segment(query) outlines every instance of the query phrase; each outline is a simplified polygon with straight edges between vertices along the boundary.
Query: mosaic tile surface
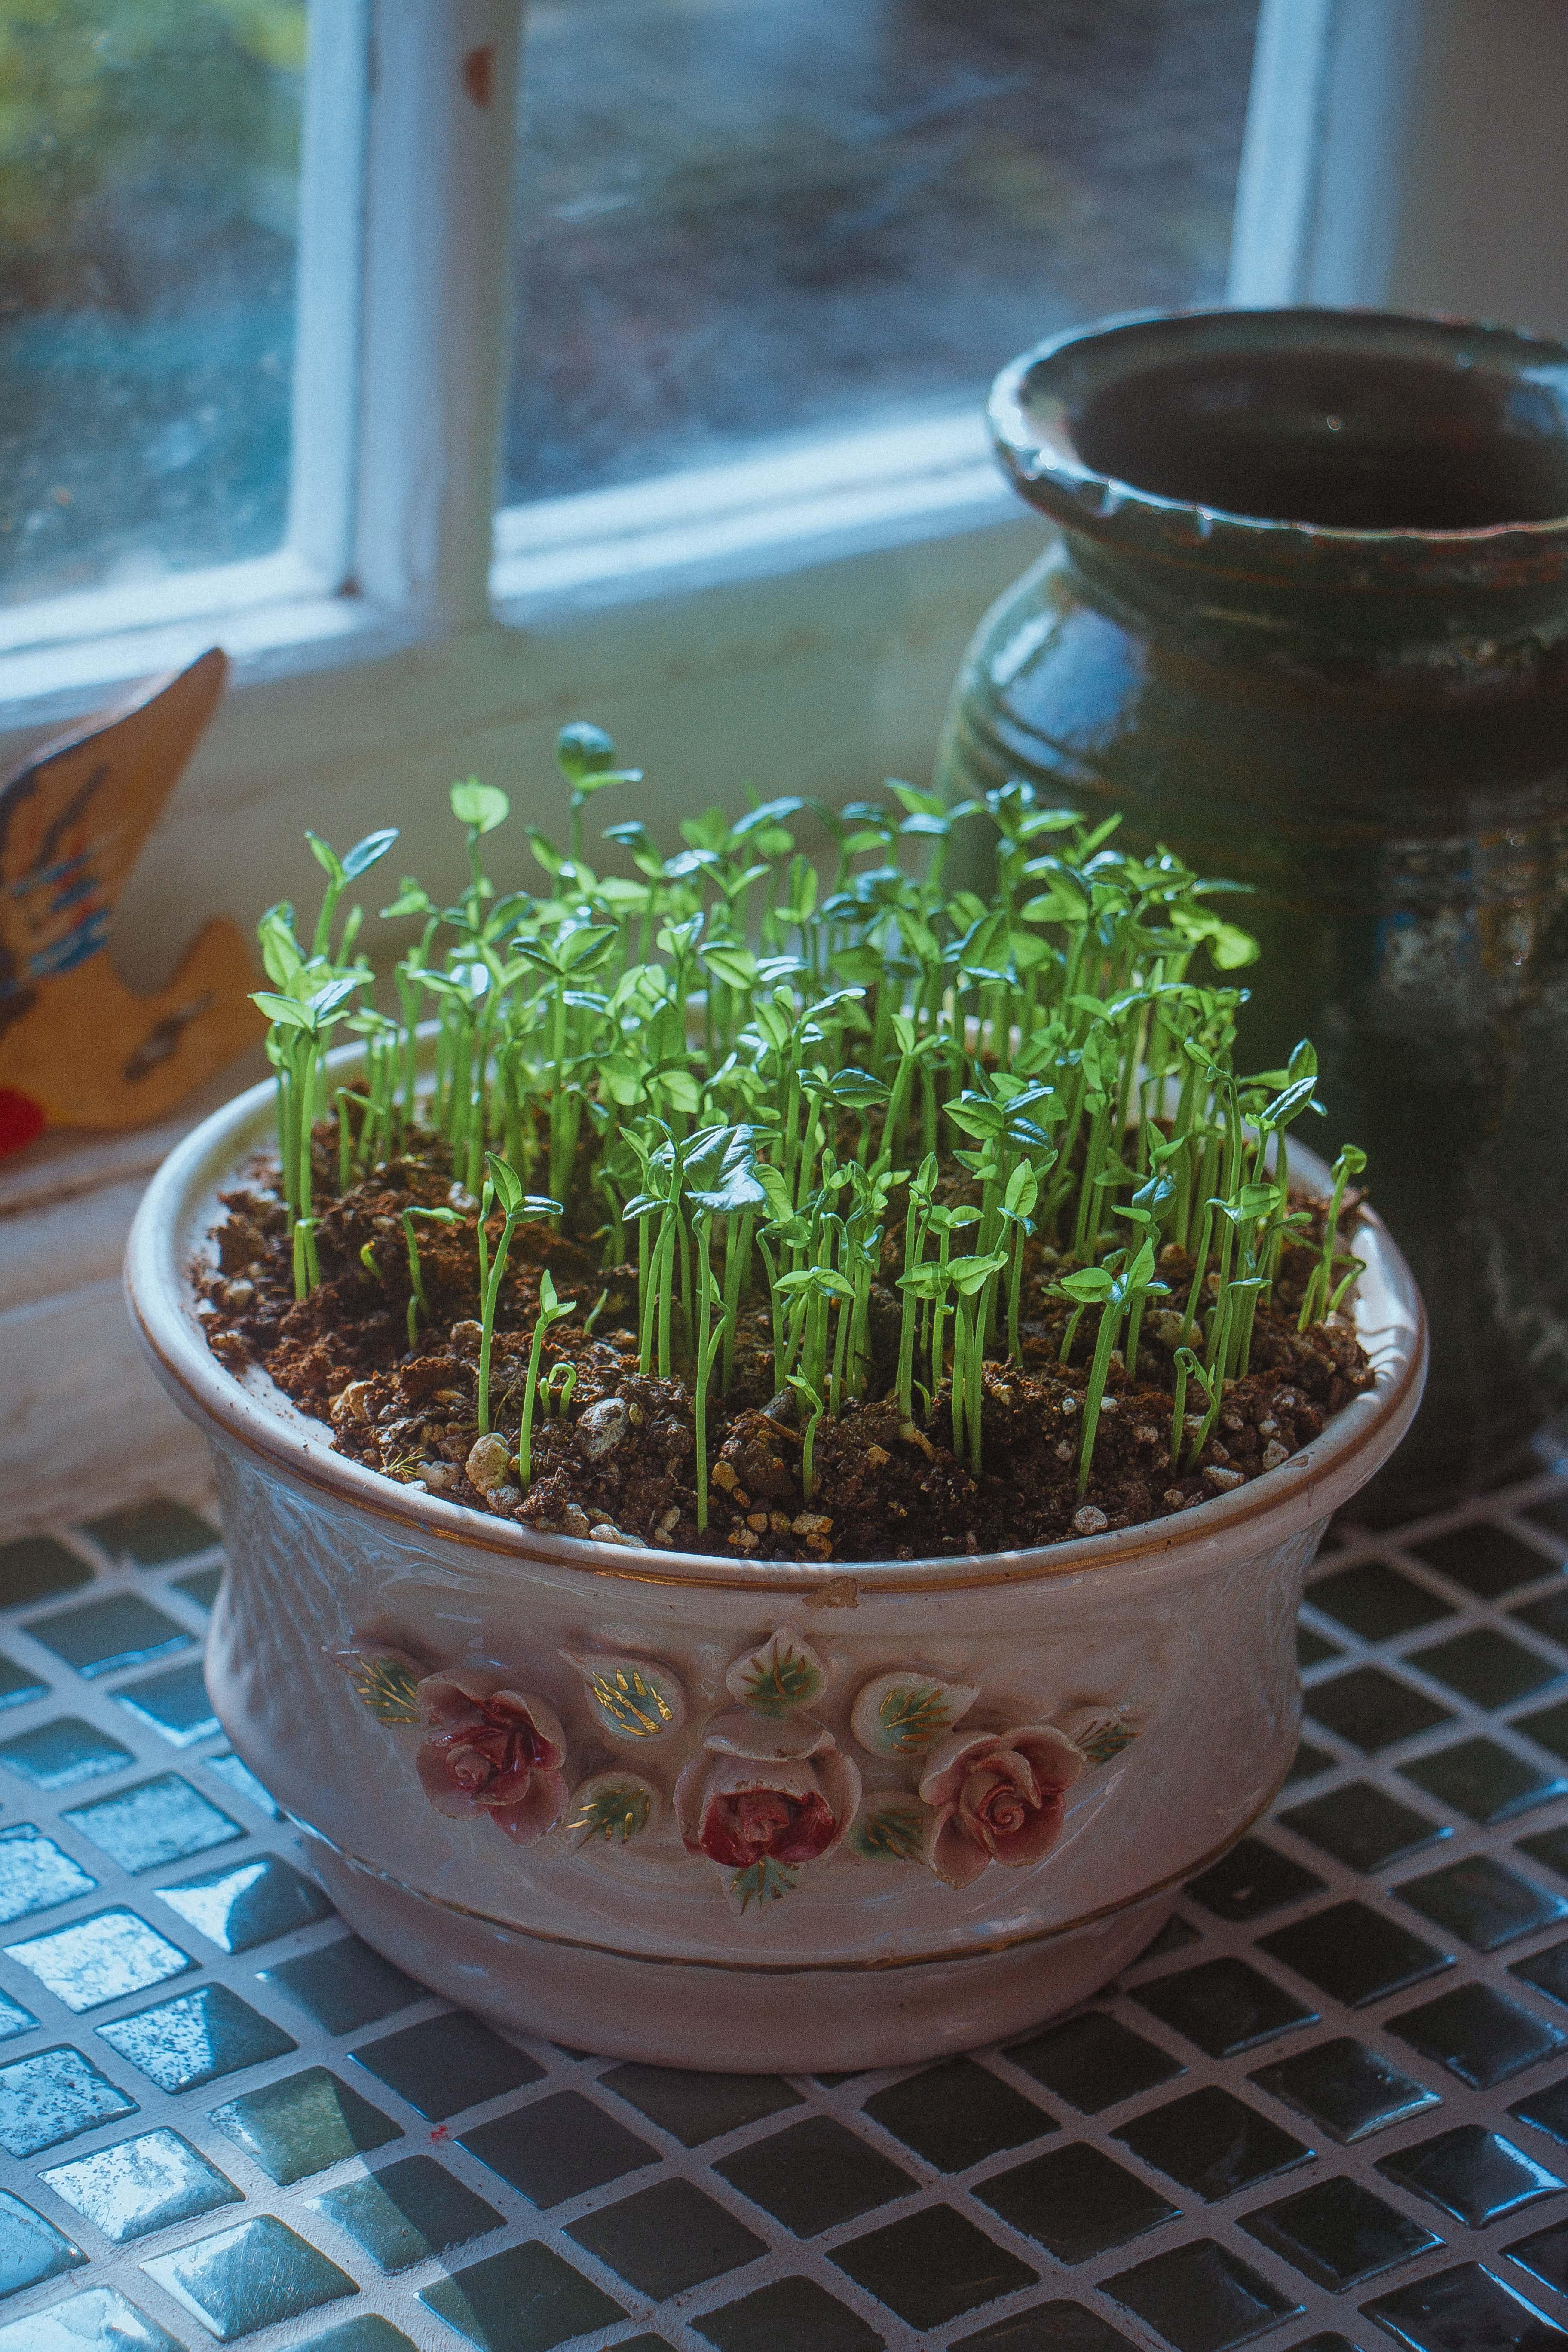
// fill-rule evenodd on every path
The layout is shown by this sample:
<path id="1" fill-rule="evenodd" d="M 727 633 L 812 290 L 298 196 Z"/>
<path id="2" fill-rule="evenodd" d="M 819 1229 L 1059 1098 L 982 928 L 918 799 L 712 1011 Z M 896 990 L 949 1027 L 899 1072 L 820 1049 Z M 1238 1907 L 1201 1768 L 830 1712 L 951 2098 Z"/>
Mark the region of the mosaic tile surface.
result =
<path id="1" fill-rule="evenodd" d="M 187 1507 L 144 1505 L 0 1548 L 0 2352 L 1189 2352 L 1568 2351 L 1568 1447 L 1535 1477 L 1449 1517 L 1391 1532 L 1335 1531 L 1301 1616 L 1308 1717 L 1295 1768 L 1270 1817 L 1189 1886 L 1169 1927 L 1098 2001 L 1003 2048 L 869 2076 L 696 2076 L 509 2040 L 442 2002 L 348 1933 L 304 1871 L 297 1839 L 212 1722 L 195 1662 L 221 1560 L 211 1527 Z"/>

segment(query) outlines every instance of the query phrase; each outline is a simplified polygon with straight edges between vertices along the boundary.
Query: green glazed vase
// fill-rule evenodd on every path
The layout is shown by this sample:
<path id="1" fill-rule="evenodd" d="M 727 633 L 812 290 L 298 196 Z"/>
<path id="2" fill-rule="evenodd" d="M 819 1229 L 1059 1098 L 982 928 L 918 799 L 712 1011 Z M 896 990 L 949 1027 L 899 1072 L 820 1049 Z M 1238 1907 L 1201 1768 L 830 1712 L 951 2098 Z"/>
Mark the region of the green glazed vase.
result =
<path id="1" fill-rule="evenodd" d="M 984 617 L 956 680 L 938 769 L 950 792 L 978 793 L 1016 776 L 1086 811 L 1125 811 L 1124 836 L 1143 849 L 1165 838 L 1199 869 L 1254 886 L 1234 909 L 1264 946 L 1243 1020 L 1243 1066 L 1278 1066 L 1303 1034 L 1318 1045 L 1328 1120 L 1310 1122 L 1318 1150 L 1352 1139 L 1369 1150 L 1373 1194 L 1417 1273 L 1432 1318 L 1433 1360 L 1426 1405 L 1383 1484 L 1384 1507 L 1436 1507 L 1494 1479 L 1568 1394 L 1568 349 L 1500 329 L 1382 314 L 1279 310 L 1132 317 L 1051 340 L 1003 371 L 989 412 L 1000 461 L 1023 496 L 1060 526 L 1048 551 Z"/>

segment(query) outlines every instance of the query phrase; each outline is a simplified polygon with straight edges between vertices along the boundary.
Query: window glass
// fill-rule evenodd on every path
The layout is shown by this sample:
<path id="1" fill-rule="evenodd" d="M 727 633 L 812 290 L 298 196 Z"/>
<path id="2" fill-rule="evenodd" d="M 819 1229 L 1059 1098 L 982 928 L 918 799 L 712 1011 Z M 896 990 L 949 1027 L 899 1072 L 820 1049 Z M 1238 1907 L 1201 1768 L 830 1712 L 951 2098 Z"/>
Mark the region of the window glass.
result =
<path id="1" fill-rule="evenodd" d="M 720 457 L 746 443 L 971 408 L 1003 362 L 1054 329 L 1114 310 L 1217 299 L 1223 285 L 1258 0 L 532 0 L 528 22 L 518 345 L 508 432 L 505 497 L 511 502 L 625 481 Z"/>
<path id="2" fill-rule="evenodd" d="M 305 0 L 0 0 L 0 601 L 7 603 L 269 552 L 283 537 L 288 484 L 299 148 L 305 38 Z"/>

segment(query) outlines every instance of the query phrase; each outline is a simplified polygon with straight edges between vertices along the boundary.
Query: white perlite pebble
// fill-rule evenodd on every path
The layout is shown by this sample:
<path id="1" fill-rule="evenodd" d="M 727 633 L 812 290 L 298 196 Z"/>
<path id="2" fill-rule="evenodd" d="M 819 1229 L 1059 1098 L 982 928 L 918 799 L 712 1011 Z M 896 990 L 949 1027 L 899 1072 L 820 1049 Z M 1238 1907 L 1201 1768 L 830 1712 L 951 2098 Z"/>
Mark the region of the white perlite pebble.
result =
<path id="1" fill-rule="evenodd" d="M 591 1459 L 597 1459 L 615 1448 L 624 1439 L 628 1424 L 628 1413 L 626 1402 L 618 1395 L 604 1399 L 586 1407 L 577 1423 L 578 1440 L 584 1453 Z"/>
<path id="2" fill-rule="evenodd" d="M 1265 1448 L 1261 1458 L 1263 1468 L 1268 1471 L 1277 1468 L 1289 1459 L 1288 1448 L 1276 1439 L 1270 1441 Z"/>
<path id="3" fill-rule="evenodd" d="M 477 1438 L 468 1455 L 465 1466 L 468 1477 L 475 1486 L 487 1495 L 506 1481 L 510 1466 L 510 1448 L 502 1438 L 492 1433 Z"/>
<path id="4" fill-rule="evenodd" d="M 1220 1491 L 1226 1491 L 1238 1487 L 1246 1483 L 1245 1475 L 1238 1470 L 1212 1465 L 1204 1467 L 1202 1475 L 1205 1481 Z"/>
<path id="5" fill-rule="evenodd" d="M 1109 1524 L 1107 1515 L 1094 1505 L 1085 1504 L 1075 1514 L 1072 1523 L 1075 1532 L 1085 1537 L 1095 1535 L 1105 1530 Z"/>

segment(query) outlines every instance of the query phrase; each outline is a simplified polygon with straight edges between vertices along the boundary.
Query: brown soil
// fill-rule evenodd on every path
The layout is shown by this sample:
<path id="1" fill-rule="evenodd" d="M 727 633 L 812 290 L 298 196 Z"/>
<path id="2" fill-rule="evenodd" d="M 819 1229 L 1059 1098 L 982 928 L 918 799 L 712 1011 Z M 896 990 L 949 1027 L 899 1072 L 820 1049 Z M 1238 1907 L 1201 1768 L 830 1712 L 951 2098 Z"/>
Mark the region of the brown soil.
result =
<path id="1" fill-rule="evenodd" d="M 541 1370 L 573 1363 L 578 1377 L 564 1419 L 535 1409 L 531 1490 L 520 1496 L 513 1473 L 487 1493 L 470 1481 L 479 1347 L 475 1203 L 452 1184 L 446 1146 L 431 1139 L 333 1199 L 335 1129 L 324 1125 L 317 1134 L 321 1287 L 306 1302 L 295 1302 L 284 1212 L 262 1163 L 225 1201 L 216 1268 L 196 1274 L 212 1349 L 237 1372 L 256 1361 L 300 1407 L 331 1423 L 337 1450 L 401 1482 L 546 1532 L 765 1559 L 859 1560 L 1002 1550 L 1163 1518 L 1260 1476 L 1321 1433 L 1329 1416 L 1373 1384 L 1373 1370 L 1348 1319 L 1294 1328 L 1313 1251 L 1288 1248 L 1271 1306 L 1258 1309 L 1249 1375 L 1231 1388 L 1196 1466 L 1177 1475 L 1169 1467 L 1173 1377 L 1168 1316 L 1181 1308 L 1193 1279 L 1190 1259 L 1168 1247 L 1159 1264 L 1171 1297 L 1149 1303 L 1135 1369 L 1113 1358 L 1090 1481 L 1079 1497 L 1076 1459 L 1097 1314 L 1082 1317 L 1068 1364 L 1058 1364 L 1065 1308 L 1042 1294 L 1058 1268 L 1048 1254 L 1031 1248 L 1020 1320 L 1023 1362 L 986 1363 L 982 1478 L 953 1458 L 947 1386 L 911 1425 L 880 1395 L 893 1381 L 900 1318 L 894 1277 L 902 1213 L 889 1216 L 888 1283 L 873 1292 L 874 1375 L 867 1401 L 816 1426 L 814 1497 L 804 1497 L 795 1401 L 772 1396 L 771 1319 L 762 1300 L 742 1310 L 731 1391 L 710 1399 L 710 1525 L 696 1526 L 694 1415 L 689 1383 L 637 1373 L 636 1268 L 603 1269 L 597 1250 L 539 1223 L 517 1228 L 501 1291 L 493 1348 L 491 1421 L 514 1454 L 542 1272 L 579 1311 L 545 1339 Z M 431 1321 L 407 1348 L 408 1266 L 399 1213 L 408 1203 L 458 1205 L 464 1223 L 417 1228 Z M 582 1420 L 585 1410 L 613 1398 L 625 1408 Z M 374 1279 L 360 1263 L 367 1244 L 381 1271 Z M 604 1291 L 591 1332 L 582 1322 Z"/>

